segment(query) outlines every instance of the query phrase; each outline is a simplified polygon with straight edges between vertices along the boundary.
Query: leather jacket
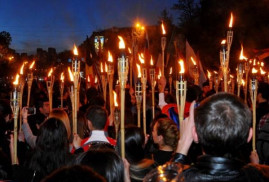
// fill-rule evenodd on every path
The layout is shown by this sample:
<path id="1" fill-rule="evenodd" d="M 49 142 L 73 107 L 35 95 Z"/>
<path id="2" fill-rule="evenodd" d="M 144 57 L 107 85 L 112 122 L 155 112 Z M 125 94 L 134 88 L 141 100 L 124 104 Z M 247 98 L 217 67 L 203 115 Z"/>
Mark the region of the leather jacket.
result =
<path id="1" fill-rule="evenodd" d="M 201 182 L 224 181 L 233 181 L 240 182 L 247 181 L 252 182 L 265 181 L 263 182 L 269 181 L 269 166 L 261 165 L 248 164 L 246 165 L 240 161 L 226 158 L 224 157 L 215 157 L 207 155 L 202 155 L 204 156 L 199 157 L 196 164 L 192 165 L 187 169 L 183 171 L 185 181 L 190 182 Z M 177 158 L 174 158 L 176 162 L 184 161 L 184 155 L 178 154 Z"/>

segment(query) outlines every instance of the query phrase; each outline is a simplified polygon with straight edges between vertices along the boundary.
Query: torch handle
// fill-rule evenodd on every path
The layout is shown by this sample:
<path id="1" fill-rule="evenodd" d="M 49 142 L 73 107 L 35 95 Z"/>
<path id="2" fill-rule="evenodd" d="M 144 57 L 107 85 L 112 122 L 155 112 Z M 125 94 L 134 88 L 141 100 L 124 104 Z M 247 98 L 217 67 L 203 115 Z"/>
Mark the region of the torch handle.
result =
<path id="1" fill-rule="evenodd" d="M 120 96 L 121 94 L 121 100 L 120 98 L 121 104 L 121 113 L 120 111 L 121 115 L 121 121 L 120 119 L 121 123 L 120 125 L 121 137 L 121 157 L 124 158 L 125 158 L 125 133 L 124 129 L 125 125 L 124 120 L 125 120 L 124 116 L 125 110 L 125 86 L 122 82 L 120 87 L 121 89 Z"/>
<path id="2" fill-rule="evenodd" d="M 155 95 L 155 91 L 154 82 L 152 85 L 152 117 L 154 121 L 155 115 L 155 97 L 154 93 Z"/>

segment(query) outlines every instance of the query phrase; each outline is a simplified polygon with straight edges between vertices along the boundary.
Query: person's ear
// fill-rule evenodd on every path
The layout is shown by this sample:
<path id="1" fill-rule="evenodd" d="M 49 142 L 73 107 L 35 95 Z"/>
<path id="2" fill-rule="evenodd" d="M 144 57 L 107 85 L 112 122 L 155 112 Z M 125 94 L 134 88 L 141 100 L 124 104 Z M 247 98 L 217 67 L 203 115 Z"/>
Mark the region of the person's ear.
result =
<path id="1" fill-rule="evenodd" d="M 251 127 L 249 130 L 248 140 L 247 138 L 247 143 L 249 143 L 252 138 L 253 134 L 253 129 Z"/>
<path id="2" fill-rule="evenodd" d="M 193 127 L 192 130 L 193 140 L 195 143 L 199 143 L 197 132 L 195 127 Z"/>

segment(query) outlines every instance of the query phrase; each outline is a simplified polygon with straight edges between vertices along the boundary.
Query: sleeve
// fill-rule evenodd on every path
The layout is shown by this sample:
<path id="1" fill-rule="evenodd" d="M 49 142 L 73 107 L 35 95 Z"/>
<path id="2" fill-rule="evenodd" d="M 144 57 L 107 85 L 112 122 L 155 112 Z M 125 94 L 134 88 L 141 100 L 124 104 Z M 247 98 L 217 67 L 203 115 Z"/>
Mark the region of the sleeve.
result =
<path id="1" fill-rule="evenodd" d="M 171 161 L 174 162 L 175 162 L 183 164 L 188 164 L 189 163 L 188 158 L 186 155 L 179 153 L 175 153 L 172 158 Z"/>
<path id="2" fill-rule="evenodd" d="M 33 135 L 33 134 L 28 123 L 23 123 L 22 127 L 23 133 L 24 133 L 26 142 L 30 145 L 32 149 L 35 148 L 37 136 Z"/>
<path id="3" fill-rule="evenodd" d="M 159 104 L 158 104 L 161 110 L 165 105 L 167 105 L 167 103 L 166 103 L 164 97 L 164 93 L 159 93 Z"/>

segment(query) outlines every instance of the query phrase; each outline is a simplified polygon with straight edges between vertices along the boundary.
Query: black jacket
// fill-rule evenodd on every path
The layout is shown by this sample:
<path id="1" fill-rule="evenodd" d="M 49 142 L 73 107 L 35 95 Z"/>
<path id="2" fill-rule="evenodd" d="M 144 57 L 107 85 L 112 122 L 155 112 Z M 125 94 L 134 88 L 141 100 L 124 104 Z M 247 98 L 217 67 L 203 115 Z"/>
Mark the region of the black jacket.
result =
<path id="1" fill-rule="evenodd" d="M 219 181 L 254 182 L 260 182 L 258 181 L 264 182 L 269 181 L 269 166 L 249 164 L 245 165 L 245 164 L 237 160 L 232 160 L 227 158 L 221 157 L 214 157 L 206 155 L 202 155 L 204 156 L 199 157 L 196 164 L 192 165 L 187 169 L 183 171 L 185 181 L 190 182 L 208 182 Z M 175 161 L 179 162 L 182 160 L 184 164 L 184 158 L 181 154 L 175 157 Z"/>

